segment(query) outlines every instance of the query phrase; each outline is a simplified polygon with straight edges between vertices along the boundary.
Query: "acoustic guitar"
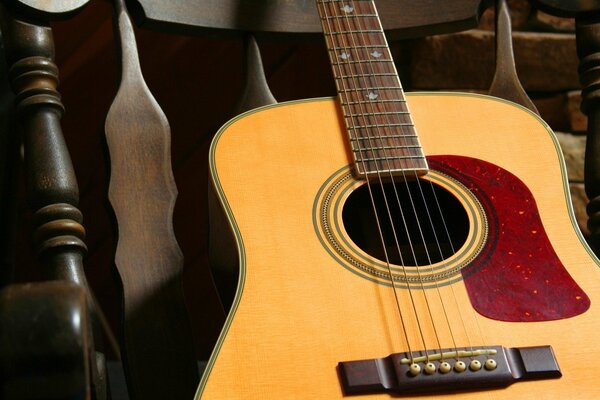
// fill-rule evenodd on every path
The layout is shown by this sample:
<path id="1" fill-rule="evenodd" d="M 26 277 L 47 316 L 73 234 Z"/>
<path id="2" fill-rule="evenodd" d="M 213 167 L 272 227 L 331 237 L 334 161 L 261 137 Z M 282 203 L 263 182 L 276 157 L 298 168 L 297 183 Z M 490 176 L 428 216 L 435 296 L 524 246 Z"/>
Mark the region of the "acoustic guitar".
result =
<path id="1" fill-rule="evenodd" d="M 501 99 L 472 94 L 444 93 L 404 94 L 372 0 L 317 0 L 339 94 L 338 98 L 303 100 L 253 110 L 230 121 L 216 135 L 210 151 L 211 181 L 237 247 L 239 281 L 231 310 L 198 389 L 197 399 L 317 399 L 410 397 L 478 399 L 600 399 L 600 274 L 598 264 L 575 225 L 561 151 L 550 128 L 532 112 Z"/>

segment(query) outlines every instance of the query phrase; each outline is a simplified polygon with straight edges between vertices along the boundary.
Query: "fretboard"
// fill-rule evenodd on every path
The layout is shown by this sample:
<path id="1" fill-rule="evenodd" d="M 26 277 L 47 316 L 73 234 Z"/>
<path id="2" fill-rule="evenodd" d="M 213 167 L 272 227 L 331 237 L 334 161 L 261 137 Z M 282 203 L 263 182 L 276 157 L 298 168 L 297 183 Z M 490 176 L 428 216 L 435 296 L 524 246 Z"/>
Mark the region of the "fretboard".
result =
<path id="1" fill-rule="evenodd" d="M 427 173 L 428 168 L 427 163 L 408 109 L 404 94 L 373 0 L 317 0 L 317 6 L 320 15 L 324 33 L 357 172 L 361 176 L 386 173 L 410 175 Z"/>

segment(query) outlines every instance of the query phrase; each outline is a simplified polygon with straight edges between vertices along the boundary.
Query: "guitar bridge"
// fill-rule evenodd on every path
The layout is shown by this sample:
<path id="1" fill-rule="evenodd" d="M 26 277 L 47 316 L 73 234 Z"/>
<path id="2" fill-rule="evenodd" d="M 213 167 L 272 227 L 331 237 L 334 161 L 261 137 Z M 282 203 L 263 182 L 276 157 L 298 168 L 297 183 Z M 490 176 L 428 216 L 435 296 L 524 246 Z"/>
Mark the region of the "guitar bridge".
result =
<path id="1" fill-rule="evenodd" d="M 338 368 L 344 393 L 349 395 L 387 392 L 396 394 L 429 393 L 497 388 L 506 387 L 518 381 L 557 378 L 562 376 L 551 346 L 516 348 L 505 348 L 501 346 L 492 347 L 476 348 L 443 349 L 434 353 L 421 351 L 409 353 L 395 353 L 383 358 L 375 359 L 340 362 Z"/>

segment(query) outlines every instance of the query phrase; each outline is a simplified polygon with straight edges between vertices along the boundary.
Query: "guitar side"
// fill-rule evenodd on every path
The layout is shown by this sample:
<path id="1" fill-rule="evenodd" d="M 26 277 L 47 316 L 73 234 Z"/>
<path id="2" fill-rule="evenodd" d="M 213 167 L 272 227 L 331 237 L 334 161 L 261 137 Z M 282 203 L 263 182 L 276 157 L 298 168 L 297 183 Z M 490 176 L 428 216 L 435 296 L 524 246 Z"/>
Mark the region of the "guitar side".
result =
<path id="1" fill-rule="evenodd" d="M 317 237 L 312 219 L 315 196 L 330 175 L 351 162 L 340 112 L 334 100 L 323 99 L 284 104 L 249 113 L 232 121 L 218 133 L 211 150 L 210 168 L 217 195 L 232 229 L 239 257 L 240 280 L 231 311 L 198 390 L 197 399 L 319 398 L 332 399 L 343 397 L 336 366 L 341 361 L 383 357 L 406 349 L 390 288 L 356 276 L 335 262 Z M 597 303 L 600 287 L 598 265 L 575 228 L 560 150 L 547 126 L 529 112 L 500 100 L 476 95 L 442 94 L 410 94 L 407 99 L 425 151 L 429 155 L 453 154 L 483 160 L 503 167 L 524 182 L 535 198 L 542 223 L 555 252 L 571 276 L 591 299 L 591 307 L 584 313 L 572 318 L 541 322 L 501 322 L 483 317 L 473 311 L 464 283 L 460 281 L 440 289 L 451 299 L 445 312 L 452 321 L 464 320 L 455 329 L 455 339 L 466 345 L 497 344 L 509 347 L 551 345 L 564 375 L 560 379 L 516 383 L 507 389 L 461 393 L 467 399 L 486 399 L 508 395 L 523 399 L 538 397 L 540 392 L 547 398 L 592 398 L 600 393 L 594 386 L 595 374 L 593 364 L 600 350 L 588 347 L 600 325 Z M 407 324 L 411 343 L 419 342 L 417 321 L 409 320 Z M 432 337 L 433 326 L 425 325 L 425 336 Z M 423 297 L 417 296 L 417 308 L 424 308 Z M 401 305 L 408 307 L 406 296 L 401 293 Z M 454 394 L 438 394 L 436 398 L 451 398 Z M 385 394 L 366 396 L 372 398 L 390 398 Z M 434 315 L 443 313 L 434 306 Z"/>

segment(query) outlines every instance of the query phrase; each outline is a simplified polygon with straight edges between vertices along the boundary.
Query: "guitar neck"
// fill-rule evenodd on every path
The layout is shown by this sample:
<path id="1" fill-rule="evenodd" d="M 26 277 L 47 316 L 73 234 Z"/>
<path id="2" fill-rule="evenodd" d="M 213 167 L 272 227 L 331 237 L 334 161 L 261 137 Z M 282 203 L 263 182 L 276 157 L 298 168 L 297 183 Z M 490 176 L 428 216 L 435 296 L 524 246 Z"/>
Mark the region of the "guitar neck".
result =
<path id="1" fill-rule="evenodd" d="M 320 16 L 346 126 L 354 158 L 356 171 L 359 176 L 368 177 L 372 175 L 392 174 L 408 176 L 426 173 L 428 169 L 427 163 L 409 112 L 402 87 L 382 28 L 374 1 L 317 0 L 317 6 Z"/>

